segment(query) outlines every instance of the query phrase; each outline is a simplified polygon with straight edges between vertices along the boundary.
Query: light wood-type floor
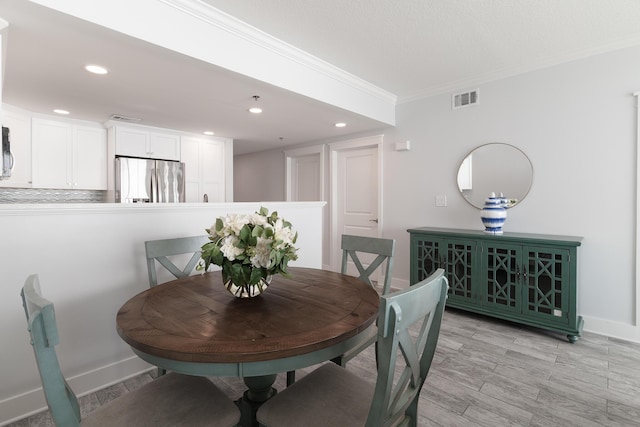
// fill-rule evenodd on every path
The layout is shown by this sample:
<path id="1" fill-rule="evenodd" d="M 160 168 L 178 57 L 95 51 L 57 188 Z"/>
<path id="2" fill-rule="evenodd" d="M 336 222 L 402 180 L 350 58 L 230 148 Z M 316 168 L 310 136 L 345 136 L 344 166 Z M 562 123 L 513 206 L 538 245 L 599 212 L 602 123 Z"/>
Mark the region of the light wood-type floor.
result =
<path id="1" fill-rule="evenodd" d="M 640 426 L 640 345 L 589 333 L 585 333 L 577 343 L 571 345 L 564 336 L 453 310 L 446 310 L 436 356 L 422 392 L 419 406 L 420 426 L 626 426 Z M 152 378 L 152 374 L 145 374 L 81 398 L 83 415 L 107 401 L 124 394 Z M 375 364 L 371 348 L 350 362 L 348 368 L 375 381 Z M 244 386 L 241 380 L 233 378 L 212 380 L 235 399 L 241 396 Z M 33 427 L 54 425 L 45 411 L 10 425 L 14 427 Z M 275 388 L 284 388 L 284 375 L 279 375 Z M 304 375 L 304 371 L 298 371 L 298 377 Z"/>

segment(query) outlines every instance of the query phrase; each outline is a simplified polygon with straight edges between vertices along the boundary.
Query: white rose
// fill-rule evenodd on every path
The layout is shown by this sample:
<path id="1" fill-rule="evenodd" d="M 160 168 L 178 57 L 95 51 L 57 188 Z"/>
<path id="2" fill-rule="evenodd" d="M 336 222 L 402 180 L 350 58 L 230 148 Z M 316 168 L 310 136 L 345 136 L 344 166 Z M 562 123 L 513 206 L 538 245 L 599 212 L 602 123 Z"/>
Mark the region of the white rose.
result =
<path id="1" fill-rule="evenodd" d="M 257 239 L 257 243 L 255 249 L 255 255 L 251 257 L 251 261 L 253 266 L 257 267 L 268 268 L 269 267 L 271 247 L 273 241 L 270 239 L 265 239 L 261 237 Z"/>
<path id="2" fill-rule="evenodd" d="M 286 245 L 291 245 L 293 242 L 293 237 L 296 235 L 290 227 L 285 227 L 283 219 L 278 219 L 274 226 L 274 236 L 276 241 L 282 241 L 282 243 L 278 245 L 277 249 L 285 249 Z"/>
<path id="3" fill-rule="evenodd" d="M 267 218 L 257 213 L 253 213 L 253 214 L 248 215 L 248 220 L 250 224 L 259 225 L 259 226 L 263 226 L 267 225 Z"/>
<path id="4" fill-rule="evenodd" d="M 224 238 L 223 243 L 220 249 L 224 257 L 230 261 L 234 261 L 239 254 L 240 256 L 243 252 L 243 249 L 236 247 L 235 244 L 239 241 L 238 237 L 234 236 L 228 236 Z"/>
<path id="5" fill-rule="evenodd" d="M 235 214 L 229 214 L 223 218 L 224 232 L 224 236 L 233 235 L 239 235 L 240 231 L 245 225 L 249 223 L 249 218 L 247 215 Z"/>

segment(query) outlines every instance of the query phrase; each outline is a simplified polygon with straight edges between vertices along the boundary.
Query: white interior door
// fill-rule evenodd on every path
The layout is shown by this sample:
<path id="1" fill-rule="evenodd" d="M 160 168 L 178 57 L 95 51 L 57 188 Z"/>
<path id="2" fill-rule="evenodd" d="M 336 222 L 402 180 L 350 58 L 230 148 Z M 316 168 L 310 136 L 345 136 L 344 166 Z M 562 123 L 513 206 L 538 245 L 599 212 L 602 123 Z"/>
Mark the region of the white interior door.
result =
<path id="1" fill-rule="evenodd" d="M 309 154 L 309 155 L 297 157 L 292 159 L 291 175 L 291 186 L 290 201 L 317 201 L 321 200 L 320 170 L 320 158 L 319 154 Z"/>
<path id="2" fill-rule="evenodd" d="M 370 237 L 380 237 L 382 232 L 381 203 L 381 167 L 380 150 L 382 142 L 382 137 L 378 136 L 343 142 L 331 146 L 332 154 L 332 239 L 333 269 L 339 271 L 341 264 L 341 251 L 340 244 L 342 235 L 346 234 Z M 349 264 L 347 272 L 354 275 L 357 270 Z M 361 260 L 366 264 L 371 261 L 365 257 Z"/>
<path id="3" fill-rule="evenodd" d="M 286 167 L 286 201 L 325 201 L 324 180 L 324 169 L 325 165 L 324 156 L 324 146 L 313 146 L 304 148 L 285 151 Z"/>
<path id="4" fill-rule="evenodd" d="M 287 201 L 327 201 L 326 190 L 326 174 L 325 170 L 327 166 L 326 157 L 326 145 L 313 146 L 290 150 L 285 151 L 286 175 L 286 185 L 285 192 Z M 330 240 L 329 215 L 323 213 L 323 242 L 322 246 L 323 269 L 330 264 Z"/>

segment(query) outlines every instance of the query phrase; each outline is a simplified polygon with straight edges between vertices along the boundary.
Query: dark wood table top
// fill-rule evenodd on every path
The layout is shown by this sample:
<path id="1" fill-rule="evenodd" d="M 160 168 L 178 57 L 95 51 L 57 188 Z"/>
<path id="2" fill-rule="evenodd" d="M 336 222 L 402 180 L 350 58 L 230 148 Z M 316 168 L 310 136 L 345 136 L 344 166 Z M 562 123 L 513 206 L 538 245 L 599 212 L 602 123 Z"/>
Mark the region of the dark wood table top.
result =
<path id="1" fill-rule="evenodd" d="M 166 360 L 215 364 L 238 364 L 292 358 L 325 349 L 353 338 L 373 323 L 377 316 L 379 297 L 376 291 L 356 278 L 324 270 L 290 267 L 291 277 L 274 276 L 268 289 L 258 297 L 242 299 L 232 296 L 223 286 L 220 272 L 213 272 L 168 282 L 145 291 L 133 297 L 121 307 L 117 315 L 117 332 L 137 353 Z"/>

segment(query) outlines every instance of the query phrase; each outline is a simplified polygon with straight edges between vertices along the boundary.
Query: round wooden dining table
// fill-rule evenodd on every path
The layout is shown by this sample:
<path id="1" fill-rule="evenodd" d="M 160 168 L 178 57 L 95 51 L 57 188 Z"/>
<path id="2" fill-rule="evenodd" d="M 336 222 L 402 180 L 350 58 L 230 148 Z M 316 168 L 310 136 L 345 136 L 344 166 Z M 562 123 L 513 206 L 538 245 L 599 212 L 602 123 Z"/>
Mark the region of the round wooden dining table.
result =
<path id="1" fill-rule="evenodd" d="M 275 393 L 273 386 L 277 373 L 291 371 L 335 358 L 364 341 L 368 335 L 364 332 L 374 323 L 378 313 L 379 295 L 372 287 L 354 277 L 325 270 L 291 267 L 290 277 L 274 276 L 265 292 L 254 298 L 237 298 L 230 294 L 223 285 L 220 272 L 210 272 L 172 281 L 149 289 L 133 297 L 119 309 L 116 320 L 118 334 L 143 360 L 167 370 L 198 376 L 229 376 L 242 377 L 248 388 L 240 405 L 243 412 L 242 425 L 255 425 L 255 419 L 247 411 L 255 413 L 256 407 Z"/>

